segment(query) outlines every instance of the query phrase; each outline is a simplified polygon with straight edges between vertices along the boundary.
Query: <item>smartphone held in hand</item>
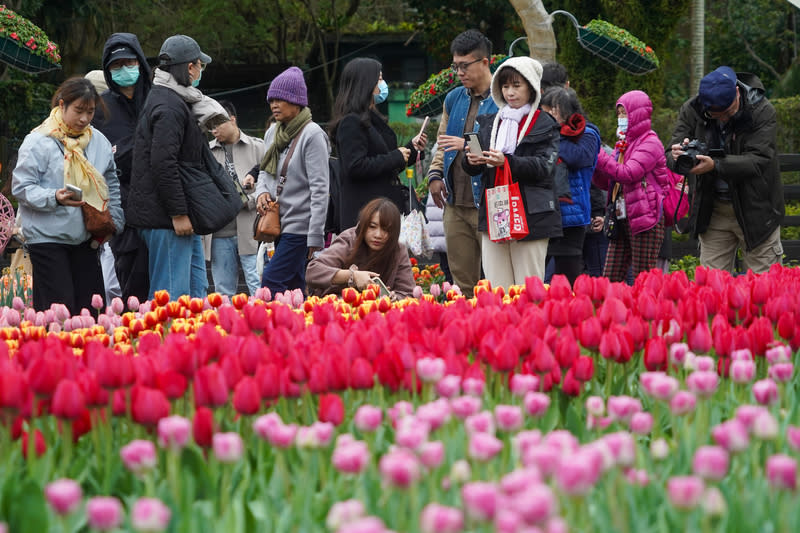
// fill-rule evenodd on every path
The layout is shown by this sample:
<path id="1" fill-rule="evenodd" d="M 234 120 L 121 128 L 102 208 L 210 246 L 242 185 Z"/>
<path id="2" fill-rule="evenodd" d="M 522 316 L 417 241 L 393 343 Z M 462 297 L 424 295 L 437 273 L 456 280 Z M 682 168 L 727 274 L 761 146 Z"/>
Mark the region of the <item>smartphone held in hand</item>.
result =
<path id="1" fill-rule="evenodd" d="M 68 191 L 72 193 L 71 200 L 82 201 L 82 189 L 74 185 L 70 184 L 66 184 L 65 187 Z"/>
<path id="2" fill-rule="evenodd" d="M 390 297 L 391 293 L 386 286 L 378 276 L 370 278 L 370 282 L 379 285 L 380 289 L 380 295 L 381 297 L 385 296 Z"/>
<path id="3" fill-rule="evenodd" d="M 471 154 L 479 156 L 483 154 L 483 149 L 480 143 L 477 132 L 469 132 L 464 134 L 468 146 Z"/>

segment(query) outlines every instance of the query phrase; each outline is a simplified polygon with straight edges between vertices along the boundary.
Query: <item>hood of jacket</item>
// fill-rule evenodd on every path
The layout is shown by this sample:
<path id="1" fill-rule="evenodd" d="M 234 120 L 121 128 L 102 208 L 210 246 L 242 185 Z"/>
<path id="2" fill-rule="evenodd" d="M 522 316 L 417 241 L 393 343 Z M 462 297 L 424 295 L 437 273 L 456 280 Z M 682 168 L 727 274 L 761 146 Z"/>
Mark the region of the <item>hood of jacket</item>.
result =
<path id="1" fill-rule="evenodd" d="M 504 100 L 498 76 L 503 69 L 511 67 L 518 71 L 531 85 L 535 93 L 535 100 L 531 104 L 532 109 L 535 110 L 539 107 L 539 103 L 541 99 L 541 88 L 542 66 L 540 62 L 532 58 L 525 56 L 511 57 L 502 62 L 493 75 L 491 85 L 491 95 L 498 108 L 501 109 L 507 105 L 506 101 Z"/>
<path id="2" fill-rule="evenodd" d="M 103 72 L 108 87 L 110 91 L 121 94 L 119 86 L 113 82 L 110 71 L 107 64 L 111 51 L 120 46 L 127 46 L 131 48 L 138 57 L 140 74 L 139 79 L 136 84 L 135 97 L 138 101 L 139 94 L 146 95 L 149 91 L 152 85 L 152 73 L 140 44 L 136 35 L 131 33 L 113 33 L 105 43 L 102 56 Z"/>
<path id="3" fill-rule="evenodd" d="M 645 92 L 638 90 L 634 90 L 624 94 L 617 100 L 615 108 L 620 105 L 625 109 L 628 119 L 628 128 L 626 133 L 626 137 L 629 144 L 651 130 L 651 119 L 653 107 L 650 98 Z"/>

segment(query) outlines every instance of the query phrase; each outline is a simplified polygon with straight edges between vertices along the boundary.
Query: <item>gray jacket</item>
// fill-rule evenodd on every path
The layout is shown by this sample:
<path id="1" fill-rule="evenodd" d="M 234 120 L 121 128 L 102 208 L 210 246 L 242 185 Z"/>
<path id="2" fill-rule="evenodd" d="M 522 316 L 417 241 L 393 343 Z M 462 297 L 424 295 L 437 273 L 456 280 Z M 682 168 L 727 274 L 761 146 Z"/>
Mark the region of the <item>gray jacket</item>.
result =
<path id="1" fill-rule="evenodd" d="M 282 193 L 279 198 L 281 227 L 281 233 L 307 235 L 307 246 L 321 248 L 324 244 L 324 232 L 329 196 L 329 164 L 330 146 L 327 136 L 320 126 L 311 121 L 302 131 L 288 167 L 286 179 Z M 256 189 L 256 198 L 267 191 L 274 199 L 277 190 L 278 178 L 262 170 L 259 174 Z M 268 148 L 273 142 L 277 126 L 273 124 L 266 133 L 264 139 L 265 144 Z M 279 174 L 289 150 L 288 146 L 280 155 L 277 167 Z"/>
<path id="2" fill-rule="evenodd" d="M 28 244 L 53 243 L 76 245 L 87 241 L 91 236 L 86 229 L 80 208 L 57 204 L 55 192 L 64 187 L 64 156 L 58 140 L 33 132 L 26 136 L 18 152 L 18 160 L 12 176 L 12 193 L 19 201 L 19 212 L 24 236 Z M 92 126 L 92 137 L 85 151 L 86 158 L 106 179 L 109 196 L 108 207 L 117 230 L 121 230 L 125 223 L 120 197 L 120 190 L 111 145 L 102 133 Z"/>

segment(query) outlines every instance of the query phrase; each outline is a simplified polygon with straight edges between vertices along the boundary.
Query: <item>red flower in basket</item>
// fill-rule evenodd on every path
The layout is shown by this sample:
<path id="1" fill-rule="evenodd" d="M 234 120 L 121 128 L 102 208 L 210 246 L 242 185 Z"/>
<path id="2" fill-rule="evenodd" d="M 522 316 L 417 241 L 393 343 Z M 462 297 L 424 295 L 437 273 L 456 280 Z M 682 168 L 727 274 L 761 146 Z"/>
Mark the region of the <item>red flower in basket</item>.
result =
<path id="1" fill-rule="evenodd" d="M 17 40 L 19 40 L 19 38 L 16 32 L 12 32 L 10 35 L 11 38 Z"/>

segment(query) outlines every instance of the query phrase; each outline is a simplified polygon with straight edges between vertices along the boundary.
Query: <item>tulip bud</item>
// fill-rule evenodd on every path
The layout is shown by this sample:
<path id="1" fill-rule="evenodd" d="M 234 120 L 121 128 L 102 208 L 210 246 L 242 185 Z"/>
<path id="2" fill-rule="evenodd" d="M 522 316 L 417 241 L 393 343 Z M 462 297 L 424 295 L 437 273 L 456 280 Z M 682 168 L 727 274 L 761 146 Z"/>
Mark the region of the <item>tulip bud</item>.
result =
<path id="1" fill-rule="evenodd" d="M 171 516 L 171 510 L 161 500 L 153 498 L 140 498 L 134 505 L 131 514 L 131 523 L 134 529 L 141 533 L 159 533 L 165 531 L 169 524 Z"/>
<path id="2" fill-rule="evenodd" d="M 334 503 L 331 507 L 326 518 L 326 524 L 330 531 L 337 531 L 341 527 L 363 517 L 366 511 L 363 503 L 359 500 L 351 499 Z"/>
<path id="3" fill-rule="evenodd" d="M 110 531 L 115 529 L 121 525 L 123 517 L 123 509 L 121 503 L 117 498 L 109 497 L 96 497 L 88 500 L 86 507 L 87 518 L 90 527 L 100 531 Z"/>
<path id="4" fill-rule="evenodd" d="M 667 489 L 668 497 L 673 506 L 680 509 L 689 510 L 696 508 L 700 503 L 705 487 L 702 479 L 696 476 L 677 476 L 669 479 L 667 483 Z"/>
<path id="5" fill-rule="evenodd" d="M 177 415 L 173 415 L 159 420 L 158 425 L 158 442 L 161 447 L 168 448 L 174 451 L 178 451 L 188 444 L 192 429 L 191 422 L 187 419 Z"/>
<path id="6" fill-rule="evenodd" d="M 766 469 L 766 476 L 769 484 L 778 489 L 796 490 L 797 485 L 797 463 L 795 459 L 789 456 L 782 454 L 777 454 L 767 458 Z"/>
<path id="7" fill-rule="evenodd" d="M 243 454 L 243 442 L 241 437 L 238 433 L 232 432 L 226 433 L 218 433 L 213 435 L 212 446 L 214 454 L 218 461 L 225 463 L 234 463 L 239 461 Z"/>
<path id="8" fill-rule="evenodd" d="M 80 505 L 82 500 L 82 491 L 80 485 L 75 481 L 71 479 L 63 478 L 50 483 L 46 486 L 44 492 L 46 500 L 53 510 L 59 515 L 64 516 L 69 514 L 76 510 Z"/>
<path id="9" fill-rule="evenodd" d="M 663 460 L 667 458 L 670 453 L 669 444 L 662 438 L 652 441 L 650 446 L 650 450 L 652 457 L 656 460 Z"/>
<path id="10" fill-rule="evenodd" d="M 157 458 L 155 446 L 151 441 L 141 440 L 135 440 L 120 449 L 120 456 L 125 466 L 132 472 L 137 475 L 141 475 L 153 469 L 157 463 Z"/>
<path id="11" fill-rule="evenodd" d="M 420 529 L 422 533 L 460 533 L 463 529 L 464 521 L 462 513 L 459 509 L 445 506 L 435 503 L 429 503 L 422 511 L 420 518 Z"/>

